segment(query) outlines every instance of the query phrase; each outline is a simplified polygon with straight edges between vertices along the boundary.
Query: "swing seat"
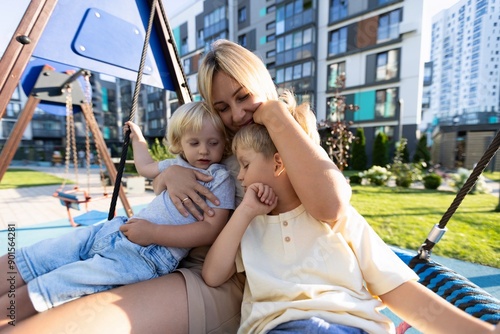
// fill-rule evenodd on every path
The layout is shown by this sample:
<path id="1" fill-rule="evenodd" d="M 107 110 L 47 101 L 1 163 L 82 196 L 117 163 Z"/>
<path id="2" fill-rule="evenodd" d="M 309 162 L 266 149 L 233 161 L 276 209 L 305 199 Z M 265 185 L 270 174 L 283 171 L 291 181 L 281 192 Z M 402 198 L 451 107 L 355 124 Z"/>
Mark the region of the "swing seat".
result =
<path id="1" fill-rule="evenodd" d="M 500 323 L 500 300 L 499 300 L 466 278 L 447 267 L 429 259 L 423 259 L 417 254 L 402 250 L 397 249 L 393 249 L 397 256 L 411 268 L 419 277 L 419 282 L 452 304 L 475 317 L 495 325 Z M 407 323 L 403 322 L 397 327 L 397 333 L 404 333 L 410 327 Z"/>
<path id="2" fill-rule="evenodd" d="M 61 204 L 66 207 L 69 221 L 73 227 L 82 226 L 86 226 L 95 224 L 107 219 L 108 215 L 107 213 L 95 210 L 88 211 L 88 204 L 91 200 L 91 198 L 85 190 L 80 190 L 77 188 L 69 192 L 57 191 L 52 195 L 57 198 L 58 198 Z M 80 204 L 85 204 L 86 213 L 74 218 L 73 217 L 70 209 L 80 210 Z M 84 195 L 84 199 L 79 199 L 74 193 L 78 191 L 82 191 Z M 103 198 L 107 198 L 106 194 Z"/>
<path id="3" fill-rule="evenodd" d="M 95 210 L 92 210 L 78 216 L 73 219 L 76 224 L 80 226 L 88 226 L 97 224 L 108 220 L 108 214 L 109 213 Z"/>

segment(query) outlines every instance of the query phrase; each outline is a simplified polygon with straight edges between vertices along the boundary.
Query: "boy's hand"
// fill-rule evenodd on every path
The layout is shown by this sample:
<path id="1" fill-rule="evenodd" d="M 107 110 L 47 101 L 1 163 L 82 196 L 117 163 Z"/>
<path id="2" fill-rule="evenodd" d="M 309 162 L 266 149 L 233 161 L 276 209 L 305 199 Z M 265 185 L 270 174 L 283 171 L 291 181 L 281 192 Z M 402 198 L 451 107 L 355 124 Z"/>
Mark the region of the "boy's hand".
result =
<path id="1" fill-rule="evenodd" d="M 120 227 L 120 231 L 132 242 L 142 246 L 148 246 L 153 243 L 154 229 L 157 225 L 142 219 L 132 218 L 125 224 Z"/>
<path id="2" fill-rule="evenodd" d="M 244 197 L 240 206 L 244 205 L 246 209 L 251 210 L 255 216 L 263 214 L 267 214 L 273 210 L 276 207 L 278 199 L 272 188 L 270 186 L 260 183 L 255 183 L 247 187 Z"/>
<path id="3" fill-rule="evenodd" d="M 130 138 L 133 142 L 133 140 L 145 141 L 145 139 L 141 130 L 139 126 L 133 122 L 131 121 L 127 121 L 124 125 L 123 131 L 124 129 L 124 134 L 128 131 L 130 130 Z"/>

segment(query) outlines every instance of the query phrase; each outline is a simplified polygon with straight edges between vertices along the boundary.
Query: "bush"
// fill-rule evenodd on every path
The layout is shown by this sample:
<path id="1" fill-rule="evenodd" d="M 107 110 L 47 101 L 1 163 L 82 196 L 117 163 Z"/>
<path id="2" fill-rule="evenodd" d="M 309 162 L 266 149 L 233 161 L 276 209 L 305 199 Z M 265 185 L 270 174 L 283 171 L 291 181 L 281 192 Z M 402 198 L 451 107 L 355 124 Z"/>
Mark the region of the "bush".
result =
<path id="1" fill-rule="evenodd" d="M 355 170 L 365 170 L 367 166 L 366 142 L 363 128 L 357 128 L 356 133 L 356 137 L 352 145 L 351 164 L 351 168 Z"/>
<path id="2" fill-rule="evenodd" d="M 441 185 L 442 181 L 442 177 L 439 175 L 435 173 L 431 173 L 426 175 L 423 177 L 423 184 L 425 189 L 428 189 L 435 190 Z"/>
<path id="3" fill-rule="evenodd" d="M 376 166 L 372 166 L 369 170 L 359 173 L 359 175 L 362 179 L 367 181 L 367 183 L 379 186 L 386 186 L 391 176 L 391 173 L 384 167 Z"/>
<path id="4" fill-rule="evenodd" d="M 358 175 L 351 175 L 349 178 L 350 184 L 361 184 L 362 182 L 362 178 Z"/>
<path id="5" fill-rule="evenodd" d="M 458 168 L 456 173 L 450 175 L 451 180 L 450 181 L 450 186 L 454 188 L 458 193 L 463 186 L 469 177 L 472 172 L 464 168 Z M 472 188 L 469 193 L 472 194 L 477 193 L 481 194 L 482 193 L 488 193 L 489 190 L 487 186 L 483 176 L 480 174 L 475 184 Z"/>
<path id="6" fill-rule="evenodd" d="M 385 166 L 389 163 L 388 150 L 388 138 L 386 134 L 382 132 L 381 132 L 379 133 L 378 133 L 375 139 L 373 149 L 373 158 L 372 165 L 379 166 Z"/>

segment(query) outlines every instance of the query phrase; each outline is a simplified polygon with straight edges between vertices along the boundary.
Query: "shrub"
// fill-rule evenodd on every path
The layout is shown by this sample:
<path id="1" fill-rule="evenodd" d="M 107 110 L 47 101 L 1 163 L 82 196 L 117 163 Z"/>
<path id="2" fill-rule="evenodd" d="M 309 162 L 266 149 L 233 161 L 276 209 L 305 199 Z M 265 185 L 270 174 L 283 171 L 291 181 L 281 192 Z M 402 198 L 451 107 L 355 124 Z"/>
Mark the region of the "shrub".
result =
<path id="1" fill-rule="evenodd" d="M 373 151 L 373 162 L 372 164 L 376 166 L 385 166 L 389 163 L 388 152 L 388 138 L 386 134 L 382 132 L 379 132 L 376 137 L 374 142 Z"/>
<path id="2" fill-rule="evenodd" d="M 370 169 L 363 172 L 359 173 L 359 175 L 362 179 L 367 181 L 367 183 L 380 186 L 386 186 L 390 178 L 391 174 L 385 167 L 378 166 L 374 166 L 370 168 Z"/>
<path id="3" fill-rule="evenodd" d="M 392 176 L 395 180 L 396 185 L 401 187 L 408 188 L 413 182 L 421 180 L 422 176 L 422 165 L 418 163 L 412 163 L 404 162 L 404 157 L 406 146 L 407 140 L 403 137 L 396 145 L 396 152 L 393 163 L 388 166 Z"/>
<path id="4" fill-rule="evenodd" d="M 423 184 L 425 189 L 430 189 L 435 190 L 441 185 L 442 181 L 442 177 L 439 175 L 435 173 L 431 173 L 426 175 L 423 177 Z"/>
<path id="5" fill-rule="evenodd" d="M 450 186 L 454 188 L 458 192 L 463 186 L 469 177 L 472 171 L 470 171 L 464 168 L 458 168 L 456 173 L 450 174 Z M 473 194 L 476 193 L 488 193 L 488 188 L 485 181 L 483 176 L 481 174 L 477 180 L 475 184 L 472 188 L 469 193 Z"/>
<path id="6" fill-rule="evenodd" d="M 358 175 L 354 174 L 356 175 L 351 175 L 349 178 L 350 184 L 361 184 L 362 182 L 362 178 Z"/>
<path id="7" fill-rule="evenodd" d="M 352 169 L 357 170 L 365 170 L 367 166 L 366 142 L 363 128 L 356 128 L 356 137 L 352 144 L 351 165 Z"/>

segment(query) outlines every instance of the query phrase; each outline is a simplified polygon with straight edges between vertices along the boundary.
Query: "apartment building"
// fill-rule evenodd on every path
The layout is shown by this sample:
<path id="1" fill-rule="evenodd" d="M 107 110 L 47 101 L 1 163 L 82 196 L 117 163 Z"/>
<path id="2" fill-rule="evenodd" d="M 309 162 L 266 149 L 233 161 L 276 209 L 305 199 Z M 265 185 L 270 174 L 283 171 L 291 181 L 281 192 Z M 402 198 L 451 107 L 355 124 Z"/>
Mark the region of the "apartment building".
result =
<path id="1" fill-rule="evenodd" d="M 423 127 L 427 127 L 427 132 L 432 133 L 433 145 L 433 160 L 448 168 L 463 167 L 470 169 L 477 163 L 500 128 L 500 6 L 497 0 L 461 0 L 454 6 L 437 14 L 432 20 L 432 31 L 431 60 L 433 64 L 433 78 L 430 90 L 430 106 Z M 500 170 L 500 159 L 494 159 L 492 164 L 496 170 Z"/>

